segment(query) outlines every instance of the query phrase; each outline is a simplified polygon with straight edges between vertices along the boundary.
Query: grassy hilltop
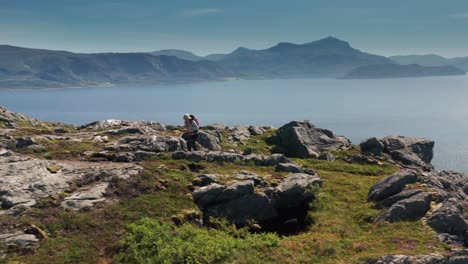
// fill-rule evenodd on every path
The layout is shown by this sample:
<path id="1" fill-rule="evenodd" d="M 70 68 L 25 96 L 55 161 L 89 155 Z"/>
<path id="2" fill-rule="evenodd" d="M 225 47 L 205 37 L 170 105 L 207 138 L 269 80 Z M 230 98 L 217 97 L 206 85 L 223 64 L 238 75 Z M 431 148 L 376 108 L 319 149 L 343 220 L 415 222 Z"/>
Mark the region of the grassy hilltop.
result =
<path id="1" fill-rule="evenodd" d="M 420 255 L 437 252 L 444 254 L 450 247 L 437 239 L 434 231 L 421 220 L 377 223 L 372 220 L 383 211 L 367 200 L 368 191 L 374 183 L 398 170 L 397 166 L 381 159 L 378 164 L 360 164 L 347 161 L 346 157 L 360 152 L 359 147 L 355 146 L 349 150 L 335 151 L 336 161 L 329 161 L 310 158 L 292 160 L 307 169 L 313 170 L 323 179 L 323 187 L 313 191 L 316 198 L 310 205 L 307 218 L 307 226 L 299 231 L 286 234 L 279 232 L 263 232 L 256 223 L 239 229 L 223 220 L 214 221 L 209 227 L 200 227 L 195 220 L 202 214 L 192 199 L 190 188 L 195 176 L 201 174 L 216 174 L 226 176 L 226 182 L 232 173 L 243 171 L 252 172 L 274 183 L 285 176 L 286 172 L 276 172 L 274 166 L 257 166 L 251 163 L 235 163 L 176 160 L 166 153 L 155 154 L 135 163 L 145 168 L 137 175 L 126 179 L 112 178 L 106 192 L 107 202 L 77 211 L 60 209 L 59 204 L 81 185 L 76 184 L 63 192 L 44 198 L 32 208 L 17 216 L 0 215 L 0 226 L 20 225 L 29 226 L 33 225 L 45 234 L 40 246 L 31 250 L 10 251 L 2 261 L 6 263 L 222 263 L 363 263 L 390 254 Z M 89 140 L 73 141 L 55 139 L 49 140 L 43 139 L 37 148 L 12 148 L 15 152 L 31 157 L 55 161 L 86 162 L 92 164 L 109 163 L 90 156 L 85 152 L 102 150 L 105 144 Z M 8 132 L 12 137 L 45 135 L 52 134 L 58 127 L 66 129 L 65 136 L 73 138 L 84 133 L 75 127 L 52 123 L 23 123 Z M 270 129 L 264 134 L 251 137 L 241 144 L 232 144 L 225 140 L 221 145 L 223 150 L 235 150 L 269 154 L 272 147 L 267 140 L 276 130 Z M 109 135 L 111 141 L 117 141 L 129 135 Z M 167 136 L 181 134 L 180 130 L 165 131 Z M 222 135 L 223 140 L 231 136 L 226 130 Z"/>

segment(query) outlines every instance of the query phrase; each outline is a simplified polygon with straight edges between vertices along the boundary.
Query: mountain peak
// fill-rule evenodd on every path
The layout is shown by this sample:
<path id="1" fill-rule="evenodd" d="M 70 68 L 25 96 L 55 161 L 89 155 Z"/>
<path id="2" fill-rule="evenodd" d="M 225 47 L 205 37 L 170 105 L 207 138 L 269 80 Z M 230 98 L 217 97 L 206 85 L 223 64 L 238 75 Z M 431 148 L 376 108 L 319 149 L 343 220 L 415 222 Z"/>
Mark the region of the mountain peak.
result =
<path id="1" fill-rule="evenodd" d="M 244 47 L 240 47 L 238 48 L 231 53 L 242 53 L 250 51 L 250 49 Z"/>
<path id="2" fill-rule="evenodd" d="M 319 45 L 334 46 L 350 47 L 350 44 L 347 42 L 337 38 L 330 36 L 327 37 L 310 43 L 309 44 Z"/>

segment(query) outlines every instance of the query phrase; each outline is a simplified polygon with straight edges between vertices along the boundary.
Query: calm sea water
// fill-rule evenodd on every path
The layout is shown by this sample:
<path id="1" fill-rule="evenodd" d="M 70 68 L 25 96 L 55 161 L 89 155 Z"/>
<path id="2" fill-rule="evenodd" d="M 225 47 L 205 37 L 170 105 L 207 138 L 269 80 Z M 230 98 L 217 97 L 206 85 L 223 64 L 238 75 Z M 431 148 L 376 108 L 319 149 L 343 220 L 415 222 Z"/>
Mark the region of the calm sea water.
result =
<path id="1" fill-rule="evenodd" d="M 183 113 L 195 113 L 203 124 L 211 123 L 267 125 L 278 127 L 292 120 L 307 119 L 321 127 L 328 128 L 351 139 L 355 143 L 373 136 L 401 135 L 430 138 L 436 141 L 434 163 L 438 169 L 450 169 L 468 172 L 468 76 L 451 77 L 363 80 L 305 79 L 236 81 L 175 85 L 113 87 L 109 88 L 93 88 L 58 90 L 38 90 L 0 91 L 0 104 L 14 111 L 24 113 L 42 120 L 50 120 L 76 124 L 81 124 L 102 119 L 153 120 L 168 124 L 181 124 Z"/>

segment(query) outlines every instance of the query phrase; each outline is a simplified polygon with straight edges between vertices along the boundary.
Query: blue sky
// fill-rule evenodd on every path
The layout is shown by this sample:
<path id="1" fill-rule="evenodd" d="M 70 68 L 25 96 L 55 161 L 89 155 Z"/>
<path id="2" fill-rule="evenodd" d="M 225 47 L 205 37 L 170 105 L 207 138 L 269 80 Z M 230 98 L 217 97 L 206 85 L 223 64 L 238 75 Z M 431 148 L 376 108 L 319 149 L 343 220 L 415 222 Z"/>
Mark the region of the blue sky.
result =
<path id="1" fill-rule="evenodd" d="M 222 0 L 134 0 L 130 1 L 114 0 L 0 0 L 0 43 L 28 47 L 67 50 L 78 52 L 108 52 L 149 51 L 170 48 L 190 50 L 200 55 L 229 52 L 240 46 L 257 49 L 265 48 L 280 42 L 305 43 L 329 36 L 333 36 L 350 42 L 352 46 L 365 51 L 384 55 L 436 53 L 447 56 L 468 56 L 468 0 L 395 0 L 391 1 L 371 0 L 250 0 L 246 1 Z"/>

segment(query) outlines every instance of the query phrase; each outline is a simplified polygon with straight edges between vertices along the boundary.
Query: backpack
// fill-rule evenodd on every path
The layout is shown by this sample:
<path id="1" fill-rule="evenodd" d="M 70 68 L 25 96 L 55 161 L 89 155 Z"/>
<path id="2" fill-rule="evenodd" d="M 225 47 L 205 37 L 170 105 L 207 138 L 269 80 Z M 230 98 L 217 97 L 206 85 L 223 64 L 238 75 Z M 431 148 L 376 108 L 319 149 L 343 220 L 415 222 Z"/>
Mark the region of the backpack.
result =
<path id="1" fill-rule="evenodd" d="M 199 126 L 200 125 L 199 122 L 198 118 L 192 114 L 190 114 L 190 118 L 194 121 L 195 121 L 195 123 Z"/>

